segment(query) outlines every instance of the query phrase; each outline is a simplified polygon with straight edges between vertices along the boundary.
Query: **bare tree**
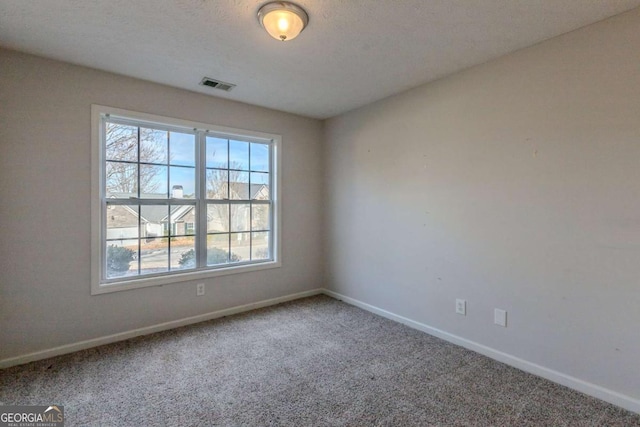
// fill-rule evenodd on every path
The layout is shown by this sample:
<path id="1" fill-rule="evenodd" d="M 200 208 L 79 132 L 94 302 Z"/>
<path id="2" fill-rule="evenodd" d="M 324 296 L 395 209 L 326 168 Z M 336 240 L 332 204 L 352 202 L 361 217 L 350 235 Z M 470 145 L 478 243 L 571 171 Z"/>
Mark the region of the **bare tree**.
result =
<path id="1" fill-rule="evenodd" d="M 140 145 L 139 149 L 140 161 L 152 163 L 167 163 L 167 144 L 161 144 L 157 141 L 167 141 L 168 132 L 151 129 L 108 123 L 106 129 L 106 149 L 107 159 L 112 161 L 107 162 L 106 174 L 107 192 L 137 194 L 138 185 L 146 192 L 156 192 L 161 183 L 155 180 L 160 169 L 140 164 L 139 179 L 138 181 L 138 169 L 135 163 L 138 159 L 138 129 Z"/>

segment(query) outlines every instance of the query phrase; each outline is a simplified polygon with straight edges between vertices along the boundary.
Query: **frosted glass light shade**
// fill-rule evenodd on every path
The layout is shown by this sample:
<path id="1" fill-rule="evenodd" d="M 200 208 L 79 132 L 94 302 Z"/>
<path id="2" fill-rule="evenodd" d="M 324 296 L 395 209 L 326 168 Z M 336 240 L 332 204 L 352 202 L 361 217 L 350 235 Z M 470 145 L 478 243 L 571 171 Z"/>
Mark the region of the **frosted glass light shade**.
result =
<path id="1" fill-rule="evenodd" d="M 308 16 L 304 10 L 298 6 L 288 2 L 273 2 L 265 5 L 259 10 L 258 15 L 259 20 L 264 29 L 276 40 L 285 41 L 291 40 L 298 36 L 308 23 Z"/>

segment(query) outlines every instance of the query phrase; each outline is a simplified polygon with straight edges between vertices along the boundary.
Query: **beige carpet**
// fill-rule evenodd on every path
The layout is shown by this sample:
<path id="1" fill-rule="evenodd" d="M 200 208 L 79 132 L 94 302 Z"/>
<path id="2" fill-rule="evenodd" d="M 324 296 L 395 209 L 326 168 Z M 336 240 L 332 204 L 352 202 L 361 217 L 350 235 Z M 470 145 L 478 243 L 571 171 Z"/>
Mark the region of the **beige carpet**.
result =
<path id="1" fill-rule="evenodd" d="M 453 426 L 640 426 L 640 416 L 512 368 L 428 335 L 324 296 L 319 296 L 118 343 L 0 371 L 0 404 L 65 405 L 66 426 L 212 426 L 341 426 L 346 425 L 425 426 L 430 425 Z"/>

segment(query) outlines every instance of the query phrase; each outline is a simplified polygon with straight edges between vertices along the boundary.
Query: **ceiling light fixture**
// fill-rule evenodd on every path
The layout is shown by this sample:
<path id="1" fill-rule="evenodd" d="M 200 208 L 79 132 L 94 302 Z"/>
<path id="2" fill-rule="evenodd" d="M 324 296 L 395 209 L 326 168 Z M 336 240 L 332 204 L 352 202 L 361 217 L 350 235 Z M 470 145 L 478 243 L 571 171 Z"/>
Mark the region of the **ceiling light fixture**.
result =
<path id="1" fill-rule="evenodd" d="M 281 41 L 288 41 L 293 39 L 299 35 L 304 29 L 308 23 L 308 15 L 302 8 L 292 3 L 284 1 L 278 1 L 269 3 L 261 7 L 258 13 L 258 19 L 263 28 L 274 38 Z"/>

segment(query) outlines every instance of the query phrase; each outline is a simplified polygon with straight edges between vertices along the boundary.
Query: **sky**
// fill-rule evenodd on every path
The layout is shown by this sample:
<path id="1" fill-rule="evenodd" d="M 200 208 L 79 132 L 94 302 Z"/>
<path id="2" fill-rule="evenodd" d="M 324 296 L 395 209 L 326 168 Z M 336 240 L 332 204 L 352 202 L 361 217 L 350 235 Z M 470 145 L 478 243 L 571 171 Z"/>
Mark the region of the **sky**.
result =
<path id="1" fill-rule="evenodd" d="M 195 195 L 196 138 L 195 134 L 141 129 L 148 137 L 140 141 L 140 161 L 152 163 L 139 167 L 154 170 L 153 179 L 146 188 L 141 188 L 141 193 L 162 193 L 167 187 L 167 179 L 170 190 L 175 185 L 182 185 L 184 196 Z M 269 145 L 264 144 L 224 139 L 211 136 L 206 136 L 206 168 L 229 168 L 252 171 L 250 178 L 252 183 L 260 183 L 269 184 Z M 136 127 L 117 124 L 109 124 L 109 126 L 120 127 L 125 130 L 130 128 L 132 137 L 138 132 Z M 249 173 L 234 174 L 244 181 L 249 179 Z M 127 159 L 131 161 L 137 161 L 137 153 L 135 159 Z M 167 156 L 170 161 L 167 168 Z"/>

